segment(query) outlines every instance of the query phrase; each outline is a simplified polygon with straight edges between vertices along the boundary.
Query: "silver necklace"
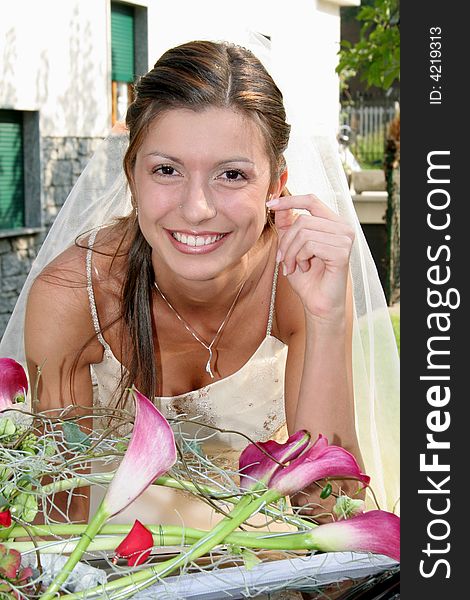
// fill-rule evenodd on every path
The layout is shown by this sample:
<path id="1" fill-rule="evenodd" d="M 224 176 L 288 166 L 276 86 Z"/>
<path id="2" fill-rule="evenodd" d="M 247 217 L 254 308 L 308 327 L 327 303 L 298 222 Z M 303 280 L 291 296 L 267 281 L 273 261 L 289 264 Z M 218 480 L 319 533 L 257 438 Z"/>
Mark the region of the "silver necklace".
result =
<path id="1" fill-rule="evenodd" d="M 237 301 L 246 282 L 246 279 L 240 287 L 232 303 L 226 316 L 220 325 L 214 337 L 208 345 L 188 322 L 183 318 L 169 301 L 160 289 L 156 281 L 154 281 L 154 286 L 168 306 L 187 330 L 209 353 L 209 357 L 205 367 L 205 370 L 213 380 L 214 375 L 211 369 L 211 363 L 213 356 L 213 351 L 212 349 L 222 332 L 235 307 Z"/>

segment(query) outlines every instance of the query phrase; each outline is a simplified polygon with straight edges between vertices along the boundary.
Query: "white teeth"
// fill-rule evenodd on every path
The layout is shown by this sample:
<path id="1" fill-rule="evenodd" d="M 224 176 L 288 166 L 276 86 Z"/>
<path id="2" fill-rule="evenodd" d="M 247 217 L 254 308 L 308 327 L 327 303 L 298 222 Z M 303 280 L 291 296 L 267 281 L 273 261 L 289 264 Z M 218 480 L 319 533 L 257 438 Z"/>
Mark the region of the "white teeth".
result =
<path id="1" fill-rule="evenodd" d="M 226 234 L 217 234 L 209 236 L 196 236 L 188 235 L 177 232 L 172 232 L 172 236 L 179 242 L 193 247 L 200 246 L 208 245 L 214 243 L 222 238 Z"/>

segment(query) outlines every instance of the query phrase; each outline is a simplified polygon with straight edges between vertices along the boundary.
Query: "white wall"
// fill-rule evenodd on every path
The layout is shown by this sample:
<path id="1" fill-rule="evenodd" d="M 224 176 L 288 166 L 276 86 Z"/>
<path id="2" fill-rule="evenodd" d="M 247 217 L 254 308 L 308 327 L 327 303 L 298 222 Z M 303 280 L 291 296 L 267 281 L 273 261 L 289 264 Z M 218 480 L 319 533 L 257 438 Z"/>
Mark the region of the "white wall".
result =
<path id="1" fill-rule="evenodd" d="M 339 83 L 335 72 L 340 35 L 339 3 L 321 0 L 239 0 L 232 2 L 218 2 L 211 0 L 172 0 L 171 11 L 162 11 L 158 2 L 149 3 L 149 64 L 152 65 L 164 50 L 177 44 L 197 38 L 225 39 L 244 44 L 248 38 L 247 34 L 249 30 L 269 35 L 272 43 L 271 60 L 271 70 L 289 105 L 291 98 L 295 100 L 296 112 L 300 109 L 305 118 L 305 126 L 316 128 L 321 121 L 329 131 L 336 131 L 339 111 Z M 168 12 L 174 15 L 175 27 L 169 26 Z"/>
<path id="2" fill-rule="evenodd" d="M 0 21 L 0 107 L 21 110 L 40 110 L 40 126 L 42 136 L 100 136 L 109 128 L 108 69 L 108 4 L 106 0 L 15 0 L 8 3 L 8 9 L 3 9 Z"/>
<path id="3" fill-rule="evenodd" d="M 108 131 L 110 124 L 110 33 L 108 0 L 16 0 L 9 3 L 0 20 L 0 108 L 13 108 L 19 110 L 40 110 L 41 134 L 47 136 L 102 136 Z M 173 0 L 169 3 L 158 0 L 134 0 L 135 5 L 148 6 L 149 66 L 169 47 L 195 38 L 226 39 L 246 44 L 248 30 L 264 33 L 272 37 L 272 71 L 287 100 L 295 99 L 296 109 L 302 107 L 305 126 L 315 127 L 318 122 L 324 122 L 330 131 L 336 131 L 338 115 L 338 81 L 334 72 L 340 32 L 339 7 L 334 0 L 218 0 Z"/>

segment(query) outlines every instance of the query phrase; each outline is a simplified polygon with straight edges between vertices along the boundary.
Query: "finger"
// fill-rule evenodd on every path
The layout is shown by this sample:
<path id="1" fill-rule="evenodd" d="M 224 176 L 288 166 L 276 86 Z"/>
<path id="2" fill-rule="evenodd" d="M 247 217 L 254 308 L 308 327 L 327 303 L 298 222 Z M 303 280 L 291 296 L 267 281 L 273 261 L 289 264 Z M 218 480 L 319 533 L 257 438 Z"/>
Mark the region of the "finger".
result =
<path id="1" fill-rule="evenodd" d="M 268 201 L 266 204 L 270 209 L 276 212 L 281 210 L 292 209 L 304 209 L 308 211 L 313 215 L 327 218 L 338 221 L 342 218 L 337 214 L 317 197 L 312 194 L 308 195 L 290 196 L 285 196 Z"/>
<path id="2" fill-rule="evenodd" d="M 348 265 L 350 254 L 350 247 L 346 245 L 336 245 L 337 240 L 332 243 L 311 239 L 301 241 L 297 239 L 290 246 L 283 261 L 284 267 L 282 272 L 286 275 L 292 274 L 295 271 L 297 264 L 303 261 L 309 261 L 315 257 L 320 259 L 325 263 L 339 267 L 344 267 Z"/>
<path id="3" fill-rule="evenodd" d="M 277 230 L 281 239 L 285 233 L 295 222 L 298 217 L 297 216 L 292 209 L 287 209 L 285 210 L 281 210 L 276 212 L 274 216 L 274 223 Z"/>
<path id="4" fill-rule="evenodd" d="M 285 231 L 279 243 L 280 259 L 283 260 L 287 249 L 294 239 L 300 235 L 305 236 L 307 231 L 307 235 L 315 234 L 316 232 L 321 233 L 337 235 L 341 237 L 346 237 L 353 243 L 355 236 L 354 230 L 347 224 L 342 222 L 332 221 L 329 219 L 314 217 L 310 215 L 300 215 L 289 229 Z"/>

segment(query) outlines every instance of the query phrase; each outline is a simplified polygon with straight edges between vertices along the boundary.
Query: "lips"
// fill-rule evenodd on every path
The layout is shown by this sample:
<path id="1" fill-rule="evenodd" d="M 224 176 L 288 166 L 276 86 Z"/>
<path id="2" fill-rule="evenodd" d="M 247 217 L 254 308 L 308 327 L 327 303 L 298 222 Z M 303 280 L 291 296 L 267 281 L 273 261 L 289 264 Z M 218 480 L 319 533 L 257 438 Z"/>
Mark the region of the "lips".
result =
<path id="1" fill-rule="evenodd" d="M 187 254 L 205 254 L 217 249 L 222 245 L 230 234 L 230 232 L 194 232 L 171 230 L 165 230 L 173 246 L 181 252 Z"/>
<path id="2" fill-rule="evenodd" d="M 222 233 L 218 234 L 206 235 L 191 235 L 178 232 L 175 231 L 170 233 L 175 240 L 183 244 L 194 247 L 206 246 L 214 243 L 218 241 L 223 238 L 226 234 Z"/>

